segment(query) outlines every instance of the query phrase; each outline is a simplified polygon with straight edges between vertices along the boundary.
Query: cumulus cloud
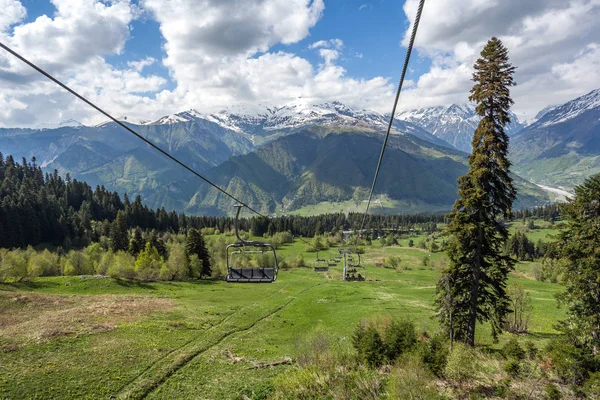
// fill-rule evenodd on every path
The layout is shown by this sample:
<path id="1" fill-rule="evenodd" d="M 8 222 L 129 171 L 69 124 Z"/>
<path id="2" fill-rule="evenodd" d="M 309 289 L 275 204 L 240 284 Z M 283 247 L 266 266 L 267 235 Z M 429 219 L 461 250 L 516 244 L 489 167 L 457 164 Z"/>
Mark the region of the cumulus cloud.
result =
<path id="1" fill-rule="evenodd" d="M 0 13 L 0 32 L 4 32 L 6 30 L 12 25 L 19 22 L 27 15 L 25 7 L 17 0 L 0 0 L 0 10 L 2 10 L 2 13 Z"/>
<path id="2" fill-rule="evenodd" d="M 200 2 L 189 0 L 172 0 L 166 8 L 164 2 L 157 0 L 146 0 L 141 3 L 160 24 L 161 32 L 166 42 L 164 46 L 166 53 L 163 63 L 168 67 L 178 87 L 171 92 L 162 92 L 158 98 L 173 107 L 192 107 L 208 111 L 216 110 L 235 103 L 259 102 L 265 104 L 280 105 L 300 97 L 307 101 L 347 100 L 351 105 L 377 105 L 382 97 L 388 99 L 392 89 L 387 80 L 380 78 L 368 80 L 352 79 L 344 68 L 337 64 L 344 46 L 343 40 L 337 38 L 315 41 L 308 48 L 317 51 L 323 61 L 313 66 L 308 60 L 283 50 L 275 52 L 269 50 L 276 44 L 292 44 L 309 37 L 310 29 L 321 19 L 325 6 L 323 0 L 254 0 L 238 1 L 208 0 Z"/>
<path id="3" fill-rule="evenodd" d="M 115 68 L 105 61 L 105 56 L 121 53 L 130 35 L 130 23 L 136 17 L 137 9 L 127 0 L 118 0 L 107 3 L 95 0 L 51 0 L 56 10 L 52 16 L 43 15 L 30 22 L 16 25 L 11 32 L 0 33 L 0 40 L 59 78 L 84 95 L 104 106 L 119 112 L 144 112 L 141 107 L 159 109 L 159 104 L 149 95 L 159 90 L 166 83 L 163 78 L 156 76 L 142 76 L 141 70 L 152 63 L 152 58 L 130 63 L 126 69 Z M 68 118 L 75 118 L 90 124 L 104 118 L 10 55 L 2 52 L 0 59 L 0 126 L 34 126 L 41 122 L 56 122 Z M 23 18 L 22 12 L 16 14 L 11 23 Z M 13 5 L 23 6 L 17 1 L 12 0 Z"/>
<path id="4" fill-rule="evenodd" d="M 457 0 L 453 1 L 429 0 L 424 9 L 415 46 L 421 55 L 432 58 L 431 69 L 419 78 L 415 88 L 406 92 L 411 101 L 404 104 L 424 106 L 466 101 L 471 85 L 472 66 L 485 42 L 492 36 L 500 37 L 509 49 L 512 62 L 518 67 L 515 78 L 519 86 L 512 89 L 515 101 L 515 111 L 526 118 L 530 118 L 539 110 L 547 105 L 566 101 L 600 86 L 599 53 L 596 49 L 600 41 L 600 0 L 529 0 L 525 2 L 521 0 Z M 405 15 L 412 21 L 418 5 L 418 0 L 407 0 L 404 6 Z M 412 22 L 404 35 L 403 44 L 407 45 L 412 27 Z M 586 71 L 591 74 L 586 76 L 575 71 Z"/>

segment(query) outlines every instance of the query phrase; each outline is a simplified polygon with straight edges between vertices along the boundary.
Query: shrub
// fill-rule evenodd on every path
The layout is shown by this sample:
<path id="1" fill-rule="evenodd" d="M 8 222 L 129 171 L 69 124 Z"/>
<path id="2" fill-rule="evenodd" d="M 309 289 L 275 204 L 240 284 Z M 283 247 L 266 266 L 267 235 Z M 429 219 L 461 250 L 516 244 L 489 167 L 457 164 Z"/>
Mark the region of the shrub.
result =
<path id="1" fill-rule="evenodd" d="M 474 378 L 478 368 L 477 355 L 475 350 L 461 343 L 456 343 L 453 348 L 448 357 L 444 375 L 449 379 L 460 383 Z"/>
<path id="2" fill-rule="evenodd" d="M 174 243 L 170 245 L 168 261 L 162 264 L 159 274 L 159 278 L 162 280 L 186 280 L 190 275 L 190 271 L 188 259 L 186 253 L 185 244 Z"/>
<path id="3" fill-rule="evenodd" d="M 579 348 L 575 346 L 565 339 L 560 339 L 549 342 L 546 351 L 552 363 L 552 368 L 563 382 L 581 386 L 588 376 L 588 371 L 591 366 L 591 361 L 587 355 Z"/>
<path id="4" fill-rule="evenodd" d="M 510 376 L 513 377 L 518 377 L 521 371 L 521 365 L 518 359 L 512 358 L 505 363 L 503 367 L 504 371 Z"/>
<path id="5" fill-rule="evenodd" d="M 189 257 L 189 267 L 190 273 L 192 278 L 197 279 L 199 278 L 202 271 L 202 267 L 203 265 L 202 261 L 198 256 L 197 254 L 194 254 Z"/>
<path id="6" fill-rule="evenodd" d="M 17 281 L 21 281 L 28 278 L 28 266 L 27 260 L 25 257 L 25 253 L 21 250 L 14 250 L 12 251 L 8 251 L 2 255 L 2 261 L 0 265 L 0 281 L 4 281 L 9 279 L 13 279 Z"/>
<path id="7" fill-rule="evenodd" d="M 114 262 L 114 254 L 113 252 L 109 250 L 109 251 L 105 252 L 102 257 L 100 261 L 96 266 L 96 271 L 95 269 L 96 274 L 103 275 L 109 274 L 108 273 L 108 271 L 111 266 Z"/>
<path id="8" fill-rule="evenodd" d="M 160 271 L 164 262 L 163 258 L 160 256 L 158 250 L 149 243 L 148 241 L 143 251 L 141 251 L 136 260 L 134 269 L 137 278 L 143 281 L 154 281 L 158 279 Z"/>
<path id="9" fill-rule="evenodd" d="M 525 342 L 525 350 L 529 359 L 532 360 L 536 359 L 536 358 L 538 354 L 538 350 L 535 345 L 531 340 L 529 340 Z"/>
<path id="10" fill-rule="evenodd" d="M 396 269 L 400 266 L 402 259 L 398 256 L 390 256 L 385 259 L 383 264 L 385 268 Z"/>
<path id="11" fill-rule="evenodd" d="M 384 332 L 384 342 L 386 349 L 386 356 L 387 360 L 392 361 L 396 360 L 401 355 L 413 349 L 417 343 L 417 336 L 413 322 L 406 321 L 392 321 L 386 328 Z"/>
<path id="12" fill-rule="evenodd" d="M 517 339 L 513 337 L 503 346 L 502 352 L 505 358 L 509 359 L 524 360 L 526 353 L 520 345 Z"/>
<path id="13" fill-rule="evenodd" d="M 353 346 L 357 351 L 359 360 L 372 367 L 377 367 L 381 365 L 385 362 L 393 362 L 400 356 L 415 348 L 417 341 L 417 335 L 413 323 L 409 321 L 393 321 L 388 318 L 378 318 L 368 321 L 362 321 L 357 326 L 354 332 L 352 340 Z"/>
<path id="14" fill-rule="evenodd" d="M 298 253 L 292 263 L 292 267 L 297 268 L 302 268 L 307 266 L 306 264 L 303 256 L 302 253 Z"/>
<path id="15" fill-rule="evenodd" d="M 30 256 L 28 264 L 28 276 L 34 277 L 35 276 L 52 276 L 60 274 L 60 268 L 58 256 L 49 251 L 46 249 L 40 253 L 34 253 Z"/>
<path id="16" fill-rule="evenodd" d="M 429 340 L 429 342 L 424 343 L 421 348 L 421 356 L 424 364 L 436 377 L 442 377 L 447 364 L 449 352 L 449 344 L 443 335 L 436 335 Z"/>
<path id="17" fill-rule="evenodd" d="M 88 258 L 89 265 L 89 269 L 90 273 L 96 272 L 98 268 L 98 264 L 100 263 L 104 253 L 104 249 L 102 247 L 99 243 L 94 243 L 85 248 L 85 253 Z"/>
<path id="18" fill-rule="evenodd" d="M 587 398 L 594 399 L 600 399 L 600 372 L 597 372 L 590 374 L 583 387 L 583 391 Z"/>
<path id="19" fill-rule="evenodd" d="M 135 258 L 127 252 L 123 251 L 119 251 L 115 253 L 111 264 L 107 270 L 107 274 L 112 277 L 115 278 L 134 279 L 136 274 L 134 268 Z"/>
<path id="20" fill-rule="evenodd" d="M 390 379 L 388 387 L 388 394 L 389 398 L 402 400 L 417 399 L 443 399 L 436 389 L 433 383 L 433 376 L 417 355 L 413 353 L 403 358 L 392 370 L 390 374 Z"/>
<path id="21" fill-rule="evenodd" d="M 91 265 L 87 256 L 84 252 L 72 250 L 66 255 L 66 262 L 64 266 L 63 273 L 65 275 L 86 275 L 94 273 L 92 265 Z"/>
<path id="22" fill-rule="evenodd" d="M 352 339 L 352 343 L 358 354 L 359 360 L 371 367 L 378 367 L 382 365 L 385 359 L 386 349 L 380 334 L 372 323 L 365 324 L 361 322 L 355 329 Z"/>
<path id="23" fill-rule="evenodd" d="M 547 384 L 544 390 L 546 395 L 546 399 L 549 400 L 558 400 L 562 399 L 562 395 L 558 387 L 554 384 Z"/>

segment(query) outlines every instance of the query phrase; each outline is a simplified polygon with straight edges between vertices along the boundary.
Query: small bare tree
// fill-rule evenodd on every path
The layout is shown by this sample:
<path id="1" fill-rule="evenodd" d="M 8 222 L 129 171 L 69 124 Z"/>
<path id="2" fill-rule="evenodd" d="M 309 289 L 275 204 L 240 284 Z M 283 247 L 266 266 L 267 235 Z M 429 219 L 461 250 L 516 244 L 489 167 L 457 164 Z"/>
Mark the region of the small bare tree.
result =
<path id="1" fill-rule="evenodd" d="M 509 286 L 507 292 L 510 302 L 511 312 L 508 314 L 504 323 L 504 329 L 510 333 L 517 334 L 527 333 L 528 329 L 528 325 L 531 315 L 533 309 L 531 299 L 528 293 L 524 289 L 522 285 L 514 284 Z"/>

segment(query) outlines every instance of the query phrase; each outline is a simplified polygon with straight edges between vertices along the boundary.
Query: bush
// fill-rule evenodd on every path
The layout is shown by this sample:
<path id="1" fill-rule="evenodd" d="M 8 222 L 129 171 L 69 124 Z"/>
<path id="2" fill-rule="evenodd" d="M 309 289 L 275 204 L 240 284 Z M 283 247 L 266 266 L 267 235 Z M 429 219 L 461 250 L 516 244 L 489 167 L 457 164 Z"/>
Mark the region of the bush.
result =
<path id="1" fill-rule="evenodd" d="M 11 251 L 8 251 L 2 255 L 2 261 L 0 265 L 0 281 L 5 281 L 11 279 L 18 281 L 24 280 L 28 278 L 28 265 L 25 252 L 21 250 L 15 250 Z"/>
<path id="2" fill-rule="evenodd" d="M 558 400 L 562 399 L 562 395 L 558 387 L 554 384 L 549 384 L 545 386 L 546 399 L 549 400 Z"/>
<path id="3" fill-rule="evenodd" d="M 510 359 L 523 360 L 526 354 L 522 347 L 520 345 L 517 339 L 513 337 L 505 344 L 502 350 L 502 354 L 506 359 Z"/>
<path id="4" fill-rule="evenodd" d="M 449 379 L 461 383 L 465 381 L 473 379 L 475 377 L 478 367 L 478 358 L 475 350 L 461 343 L 455 343 L 453 349 L 449 354 L 445 370 L 445 376 Z"/>
<path id="5" fill-rule="evenodd" d="M 63 273 L 65 275 L 89 275 L 94 273 L 93 267 L 89 261 L 88 256 L 84 252 L 72 250 L 66 255 L 66 262 L 64 266 Z"/>
<path id="6" fill-rule="evenodd" d="M 423 344 L 421 348 L 421 356 L 424 364 L 435 376 L 440 377 L 444 376 L 444 371 L 446 367 L 449 353 L 449 344 L 443 335 L 436 335 L 429 340 L 429 342 Z"/>
<path id="7" fill-rule="evenodd" d="M 162 280 L 184 280 L 190 277 L 190 273 L 189 262 L 186 253 L 185 244 L 174 243 L 170 245 L 168 261 L 162 264 L 159 274 L 159 278 Z"/>
<path id="8" fill-rule="evenodd" d="M 107 274 L 113 278 L 134 279 L 136 275 L 134 267 L 135 259 L 132 255 L 124 251 L 117 251 L 112 259 L 112 263 L 107 270 Z"/>
<path id="9" fill-rule="evenodd" d="M 402 400 L 417 399 L 443 399 L 436 389 L 431 372 L 426 367 L 418 356 L 414 353 L 407 356 L 400 361 L 397 366 L 391 370 L 388 388 L 388 394 L 389 398 Z"/>
<path id="10" fill-rule="evenodd" d="M 525 348 L 527 355 L 530 360 L 532 360 L 536 359 L 538 354 L 538 350 L 535 345 L 531 340 L 529 340 L 525 342 Z"/>
<path id="11" fill-rule="evenodd" d="M 552 368 L 560 379 L 565 383 L 577 385 L 582 385 L 588 376 L 588 372 L 591 368 L 592 361 L 588 355 L 581 349 L 575 346 L 565 339 L 559 339 L 549 342 L 546 348 L 546 352 L 552 363 Z"/>
<path id="12" fill-rule="evenodd" d="M 396 269 L 401 266 L 400 265 L 402 260 L 399 256 L 390 256 L 385 259 L 383 264 L 385 268 Z"/>
<path id="13" fill-rule="evenodd" d="M 85 253 L 88 258 L 89 265 L 89 269 L 90 273 L 95 273 L 98 269 L 98 265 L 101 261 L 102 258 L 105 251 L 99 243 L 94 243 L 85 248 Z"/>
<path id="14" fill-rule="evenodd" d="M 52 276 L 59 275 L 60 273 L 59 257 L 48 250 L 46 249 L 40 253 L 34 253 L 30 256 L 28 264 L 28 276 L 34 277 L 41 276 Z"/>
<path id="15" fill-rule="evenodd" d="M 417 335 L 413 323 L 409 321 L 393 321 L 388 318 L 380 318 L 367 321 L 362 321 L 357 326 L 354 332 L 352 340 L 353 345 L 358 353 L 358 359 L 372 367 L 377 367 L 386 362 L 393 362 L 400 356 L 415 348 L 417 341 Z"/>
<path id="16" fill-rule="evenodd" d="M 583 387 L 583 391 L 587 398 L 594 399 L 600 399 L 600 372 L 597 372 L 590 374 Z"/>
<path id="17" fill-rule="evenodd" d="M 163 258 L 160 256 L 158 250 L 149 243 L 148 241 L 143 251 L 141 251 L 136 260 L 134 269 L 137 278 L 143 281 L 154 281 L 158 279 L 160 271 L 164 262 Z"/>
<path id="18" fill-rule="evenodd" d="M 356 328 L 353 335 L 352 340 L 353 345 L 357 352 L 360 361 L 365 363 L 371 367 L 378 367 L 382 365 L 385 359 L 386 348 L 380 334 L 372 323 L 364 324 L 360 323 Z"/>
<path id="19" fill-rule="evenodd" d="M 392 321 L 386 328 L 384 332 L 384 342 L 386 349 L 386 357 L 389 362 L 394 361 L 401 355 L 413 349 L 417 343 L 417 336 L 413 322 L 406 321 Z"/>
<path id="20" fill-rule="evenodd" d="M 105 252 L 102 257 L 99 263 L 97 264 L 95 272 L 100 275 L 104 275 L 108 274 L 108 271 L 111 266 L 114 262 L 114 254 L 113 252 L 109 250 L 109 251 Z"/>
<path id="21" fill-rule="evenodd" d="M 503 367 L 504 370 L 509 376 L 514 377 L 518 377 L 521 371 L 521 365 L 518 359 L 512 358 L 505 363 Z"/>
<path id="22" fill-rule="evenodd" d="M 306 264 L 303 256 L 302 253 L 298 253 L 292 263 L 292 267 L 295 268 L 302 268 L 307 266 Z"/>

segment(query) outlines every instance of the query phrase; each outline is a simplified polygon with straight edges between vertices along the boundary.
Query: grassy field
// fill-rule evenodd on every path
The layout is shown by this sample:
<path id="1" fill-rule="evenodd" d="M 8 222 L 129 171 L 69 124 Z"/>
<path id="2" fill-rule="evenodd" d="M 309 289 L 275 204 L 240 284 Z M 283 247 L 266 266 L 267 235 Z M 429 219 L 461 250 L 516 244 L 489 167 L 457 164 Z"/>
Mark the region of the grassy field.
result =
<path id="1" fill-rule="evenodd" d="M 435 267 L 423 266 L 423 257 L 442 262 L 445 253 L 430 253 L 424 250 L 406 247 L 407 237 L 397 247 L 368 247 L 363 259 L 368 269 L 368 282 L 341 282 L 342 268 L 340 264 L 326 273 L 316 273 L 310 268 L 281 271 L 277 283 L 257 285 L 230 284 L 220 281 L 139 283 L 96 277 L 68 277 L 42 278 L 30 283 L 0 285 L 0 398 L 194 398 L 211 399 L 240 398 L 274 376 L 285 372 L 289 365 L 261 368 L 262 364 L 295 357 L 301 342 L 314 333 L 325 333 L 337 337 L 342 345 L 350 346 L 350 336 L 355 326 L 362 318 L 382 315 L 413 320 L 419 331 L 434 332 L 437 328 L 433 305 L 435 286 L 440 273 Z M 555 335 L 554 325 L 562 316 L 553 296 L 562 289 L 559 285 L 535 281 L 531 270 L 536 263 L 520 263 L 510 280 L 524 286 L 533 299 L 534 314 L 531 321 L 529 338 L 540 344 Z M 392 253 L 401 257 L 403 270 L 399 272 L 373 266 Z M 277 253 L 288 258 L 304 252 L 305 244 L 298 242 L 284 246 Z M 500 344 L 493 345 L 487 327 L 478 329 L 477 342 L 483 345 L 501 346 L 510 335 L 502 335 Z M 305 259 L 310 265 L 315 257 L 315 253 L 305 253 Z"/>

